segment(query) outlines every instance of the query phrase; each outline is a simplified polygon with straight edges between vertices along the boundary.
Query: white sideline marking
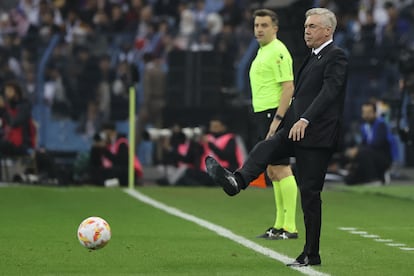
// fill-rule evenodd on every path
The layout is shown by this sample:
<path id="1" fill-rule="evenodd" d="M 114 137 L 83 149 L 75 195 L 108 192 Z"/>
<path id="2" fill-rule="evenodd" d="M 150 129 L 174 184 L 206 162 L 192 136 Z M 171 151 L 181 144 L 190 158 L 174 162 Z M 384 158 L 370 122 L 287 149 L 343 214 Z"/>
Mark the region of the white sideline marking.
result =
<path id="1" fill-rule="evenodd" d="M 393 240 L 391 239 L 375 239 L 375 241 L 380 242 L 388 243 L 389 242 L 393 242 Z"/>
<path id="2" fill-rule="evenodd" d="M 172 215 L 176 216 L 185 220 L 190 221 L 204 228 L 211 230 L 219 235 L 229 239 L 244 246 L 257 252 L 264 255 L 276 260 L 284 264 L 289 263 L 295 260 L 268 248 L 264 247 L 245 238 L 241 236 L 235 234 L 229 230 L 221 226 L 217 225 L 205 220 L 184 212 L 176 208 L 167 205 L 153 199 L 135 190 L 131 189 L 124 189 L 125 192 L 136 199 L 142 202 L 164 211 Z M 289 267 L 306 275 L 315 276 L 323 276 L 330 275 L 315 270 L 310 267 Z"/>
<path id="3" fill-rule="evenodd" d="M 369 238 L 380 238 L 380 236 L 372 234 L 364 234 L 366 235 L 362 235 L 362 237 Z"/>
<path id="4" fill-rule="evenodd" d="M 369 234 L 365 231 L 350 231 L 350 233 L 354 234 L 363 235 Z"/>
<path id="5" fill-rule="evenodd" d="M 407 244 L 399 243 L 387 243 L 386 245 L 393 247 L 405 247 L 406 245 Z"/>
<path id="6" fill-rule="evenodd" d="M 374 238 L 374 241 L 382 243 L 384 243 L 389 246 L 393 247 L 397 247 L 401 250 L 406 251 L 414 251 L 414 248 L 407 247 L 407 245 L 403 243 L 397 243 L 391 239 L 381 239 L 379 235 L 371 234 L 365 231 L 361 231 L 357 230 L 359 228 L 351 227 L 338 227 L 339 230 L 347 231 L 351 234 L 360 234 L 362 237 L 367 238 Z"/>
<path id="7" fill-rule="evenodd" d="M 340 227 L 337 229 L 347 231 L 353 231 L 357 229 L 358 228 L 350 227 Z"/>

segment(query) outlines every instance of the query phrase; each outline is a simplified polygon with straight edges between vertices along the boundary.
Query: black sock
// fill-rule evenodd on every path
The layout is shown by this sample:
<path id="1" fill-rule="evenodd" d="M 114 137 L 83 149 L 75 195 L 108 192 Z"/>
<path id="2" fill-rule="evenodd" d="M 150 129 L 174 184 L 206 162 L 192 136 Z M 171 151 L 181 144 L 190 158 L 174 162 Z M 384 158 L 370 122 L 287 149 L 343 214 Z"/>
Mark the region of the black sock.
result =
<path id="1" fill-rule="evenodd" d="M 246 189 L 248 185 L 246 185 L 246 183 L 242 176 L 239 172 L 236 171 L 234 174 L 237 182 L 239 186 L 239 188 L 244 190 L 245 189 Z"/>

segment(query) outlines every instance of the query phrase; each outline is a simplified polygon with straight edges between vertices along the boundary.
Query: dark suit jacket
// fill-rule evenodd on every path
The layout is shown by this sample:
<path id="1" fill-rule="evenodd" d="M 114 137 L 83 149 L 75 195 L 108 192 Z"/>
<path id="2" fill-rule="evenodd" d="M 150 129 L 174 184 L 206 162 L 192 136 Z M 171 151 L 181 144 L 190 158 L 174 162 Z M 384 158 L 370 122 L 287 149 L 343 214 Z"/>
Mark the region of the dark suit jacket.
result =
<path id="1" fill-rule="evenodd" d="M 283 126 L 288 133 L 293 124 L 301 118 L 307 119 L 310 123 L 306 129 L 304 138 L 297 144 L 304 147 L 319 147 L 327 148 L 334 147 L 337 143 L 340 135 L 340 131 L 347 79 L 348 61 L 344 51 L 331 43 L 324 48 L 317 56 L 309 56 L 299 70 L 295 79 L 295 89 L 291 104 L 285 116 Z"/>

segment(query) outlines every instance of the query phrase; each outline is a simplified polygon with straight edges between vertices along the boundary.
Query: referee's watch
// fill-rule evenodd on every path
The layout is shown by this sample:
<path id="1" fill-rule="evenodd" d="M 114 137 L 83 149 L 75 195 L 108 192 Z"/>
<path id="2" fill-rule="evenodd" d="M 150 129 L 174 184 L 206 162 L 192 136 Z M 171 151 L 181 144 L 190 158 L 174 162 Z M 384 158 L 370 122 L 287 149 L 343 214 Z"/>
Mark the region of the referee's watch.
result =
<path id="1" fill-rule="evenodd" d="M 284 117 L 278 114 L 276 114 L 275 117 L 276 120 L 282 121 Z"/>

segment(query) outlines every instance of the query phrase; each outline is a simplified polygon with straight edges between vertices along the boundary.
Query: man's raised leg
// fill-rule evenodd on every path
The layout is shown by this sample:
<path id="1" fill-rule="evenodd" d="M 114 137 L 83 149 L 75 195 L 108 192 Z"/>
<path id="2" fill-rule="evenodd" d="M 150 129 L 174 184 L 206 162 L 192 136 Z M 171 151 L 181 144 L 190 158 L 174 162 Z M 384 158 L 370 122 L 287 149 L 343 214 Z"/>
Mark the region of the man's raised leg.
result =
<path id="1" fill-rule="evenodd" d="M 260 174 L 266 170 L 268 164 L 270 164 L 274 160 L 278 160 L 290 156 L 292 151 L 292 145 L 288 139 L 285 131 L 282 129 L 273 136 L 267 140 L 263 140 L 256 145 L 249 154 L 241 168 L 232 173 L 221 166 L 219 164 L 213 157 L 207 157 L 205 161 L 206 162 L 207 172 L 217 184 L 223 187 L 223 189 L 228 195 L 233 196 L 240 192 L 241 189 L 246 189 L 250 182 L 257 178 Z"/>

